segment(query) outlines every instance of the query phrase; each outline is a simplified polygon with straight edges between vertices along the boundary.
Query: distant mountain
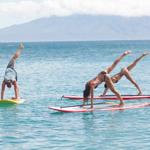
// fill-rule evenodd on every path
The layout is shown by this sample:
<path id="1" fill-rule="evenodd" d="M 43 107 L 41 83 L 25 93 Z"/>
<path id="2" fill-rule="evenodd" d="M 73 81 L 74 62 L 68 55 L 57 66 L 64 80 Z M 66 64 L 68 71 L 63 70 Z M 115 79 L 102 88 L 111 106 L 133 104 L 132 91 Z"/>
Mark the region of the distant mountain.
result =
<path id="1" fill-rule="evenodd" d="M 55 16 L 47 18 L 43 18 L 26 23 L 18 25 L 14 25 L 6 28 L 0 29 L 0 42 L 17 41 L 75 41 L 98 40 L 149 40 L 150 38 L 150 17 L 129 17 L 111 16 L 107 16 L 77 15 L 73 15 L 71 16 L 61 17 L 57 17 Z"/>

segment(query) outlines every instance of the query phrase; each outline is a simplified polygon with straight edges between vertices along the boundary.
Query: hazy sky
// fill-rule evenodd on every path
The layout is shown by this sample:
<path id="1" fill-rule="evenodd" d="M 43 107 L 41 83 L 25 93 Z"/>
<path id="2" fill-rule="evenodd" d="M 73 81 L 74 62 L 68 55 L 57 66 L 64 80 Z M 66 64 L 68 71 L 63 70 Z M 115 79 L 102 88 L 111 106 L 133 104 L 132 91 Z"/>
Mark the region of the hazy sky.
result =
<path id="1" fill-rule="evenodd" d="M 79 14 L 108 15 L 117 15 L 129 17 L 134 16 L 150 16 L 150 0 L 0 0 L 0 28 L 29 21 L 35 19 L 43 17 L 46 17 L 54 15 L 60 16 L 64 16 L 74 14 Z"/>

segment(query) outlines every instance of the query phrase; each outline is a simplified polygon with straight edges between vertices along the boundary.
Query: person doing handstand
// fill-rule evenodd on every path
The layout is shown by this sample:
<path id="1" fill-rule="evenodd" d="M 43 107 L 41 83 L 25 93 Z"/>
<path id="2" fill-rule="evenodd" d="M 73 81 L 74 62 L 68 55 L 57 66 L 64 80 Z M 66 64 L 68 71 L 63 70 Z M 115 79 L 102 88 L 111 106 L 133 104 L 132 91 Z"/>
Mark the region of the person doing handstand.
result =
<path id="1" fill-rule="evenodd" d="M 9 62 L 6 69 L 3 82 L 2 81 L 1 95 L 1 99 L 2 101 L 4 97 L 5 87 L 6 86 L 9 88 L 13 87 L 11 86 L 13 85 L 14 87 L 15 97 L 11 98 L 14 99 L 19 99 L 19 88 L 17 82 L 17 73 L 14 67 L 16 60 L 20 55 L 24 47 L 22 43 L 21 43 L 18 48 L 18 49 Z"/>

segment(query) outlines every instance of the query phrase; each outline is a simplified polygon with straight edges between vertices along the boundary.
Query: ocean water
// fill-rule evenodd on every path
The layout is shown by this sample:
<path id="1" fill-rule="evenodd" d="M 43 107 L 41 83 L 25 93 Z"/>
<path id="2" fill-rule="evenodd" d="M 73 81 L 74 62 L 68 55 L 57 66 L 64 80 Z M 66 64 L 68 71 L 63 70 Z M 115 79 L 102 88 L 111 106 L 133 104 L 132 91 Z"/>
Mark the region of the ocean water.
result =
<path id="1" fill-rule="evenodd" d="M 137 149 L 150 150 L 150 144 L 149 140 L 150 136 L 150 107 L 144 108 L 121 111 L 107 112 L 97 111 L 90 113 L 61 113 L 52 111 L 48 109 L 48 106 L 63 106 L 80 104 L 82 102 L 78 102 L 66 100 L 60 100 L 62 95 L 82 95 L 85 83 L 97 75 L 102 70 L 113 62 L 120 54 L 126 50 L 132 50 L 132 54 L 124 58 L 118 65 L 111 74 L 112 75 L 118 72 L 123 67 L 128 65 L 145 51 L 150 51 L 150 41 L 105 41 L 97 42 L 53 42 L 31 43 L 24 43 L 25 48 L 21 56 L 16 63 L 16 69 L 18 73 L 18 82 L 20 89 L 20 96 L 26 100 L 24 104 L 7 107 L 0 107 L 0 149 L 10 150 L 35 150 L 39 149 L 45 150 L 49 149 L 56 150 L 113 150 L 132 150 Z M 150 71 L 149 67 L 150 61 L 150 56 L 146 56 L 143 60 L 139 62 L 135 68 L 130 72 L 140 86 L 144 94 L 150 94 Z M 18 43 L 0 43 L 0 73 L 1 71 L 0 82 L 2 82 L 4 73 L 8 62 L 18 45 Z M 115 85 L 121 94 L 136 94 L 137 92 L 134 86 L 124 77 L 119 83 Z M 103 84 L 95 90 L 95 95 L 100 95 L 103 91 Z M 14 95 L 13 90 L 6 89 L 5 97 L 10 97 Z"/>

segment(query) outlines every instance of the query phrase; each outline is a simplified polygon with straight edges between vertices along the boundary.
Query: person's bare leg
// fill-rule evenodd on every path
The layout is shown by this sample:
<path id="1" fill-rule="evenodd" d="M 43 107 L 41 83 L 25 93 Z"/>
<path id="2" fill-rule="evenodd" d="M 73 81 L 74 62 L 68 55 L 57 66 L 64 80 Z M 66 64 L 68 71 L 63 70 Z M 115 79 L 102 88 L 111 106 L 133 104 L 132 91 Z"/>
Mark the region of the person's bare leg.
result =
<path id="1" fill-rule="evenodd" d="M 116 90 L 112 81 L 111 78 L 106 75 L 105 80 L 107 87 L 117 96 L 120 101 L 120 105 L 119 103 L 120 106 L 124 105 L 123 99 L 122 98 L 118 91 Z"/>
<path id="2" fill-rule="evenodd" d="M 140 87 L 138 85 L 131 76 L 127 68 L 124 68 L 122 74 L 134 85 L 137 89 L 139 93 L 136 95 L 141 95 L 142 93 Z"/>
<path id="3" fill-rule="evenodd" d="M 127 55 L 131 53 L 131 51 L 126 51 L 114 61 L 112 65 L 105 70 L 108 74 L 112 71 L 121 60 L 122 59 Z"/>
<path id="4" fill-rule="evenodd" d="M 132 63 L 127 67 L 128 71 L 129 71 L 134 68 L 139 61 L 144 57 L 150 53 L 144 53 Z"/>
<path id="5" fill-rule="evenodd" d="M 14 60 L 18 58 L 21 54 L 21 53 L 24 48 L 24 47 L 23 43 L 20 43 L 18 48 L 13 56 L 13 58 Z"/>

